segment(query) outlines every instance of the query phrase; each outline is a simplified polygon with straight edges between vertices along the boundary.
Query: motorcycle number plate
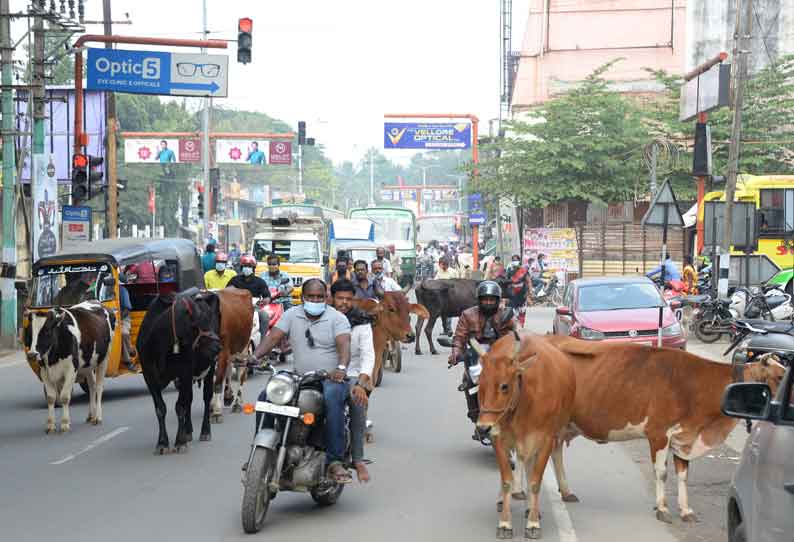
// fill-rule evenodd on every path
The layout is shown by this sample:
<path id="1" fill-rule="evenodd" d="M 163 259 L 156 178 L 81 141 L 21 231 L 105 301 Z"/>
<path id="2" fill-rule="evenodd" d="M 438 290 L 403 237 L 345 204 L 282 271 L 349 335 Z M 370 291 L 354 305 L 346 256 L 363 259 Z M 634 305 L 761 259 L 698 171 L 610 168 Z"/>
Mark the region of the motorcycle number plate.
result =
<path id="1" fill-rule="evenodd" d="M 276 405 L 272 403 L 257 400 L 255 408 L 256 412 L 262 412 L 293 417 L 298 417 L 300 412 L 299 407 L 286 405 Z"/>

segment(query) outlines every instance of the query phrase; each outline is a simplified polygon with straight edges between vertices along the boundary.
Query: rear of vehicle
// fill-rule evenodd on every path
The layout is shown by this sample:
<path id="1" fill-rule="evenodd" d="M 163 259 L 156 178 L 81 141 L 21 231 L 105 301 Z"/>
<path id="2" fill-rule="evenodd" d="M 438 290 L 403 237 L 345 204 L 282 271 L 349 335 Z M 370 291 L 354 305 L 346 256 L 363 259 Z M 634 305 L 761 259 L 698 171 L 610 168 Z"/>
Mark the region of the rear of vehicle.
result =
<path id="1" fill-rule="evenodd" d="M 256 275 L 267 272 L 267 258 L 271 255 L 278 256 L 280 263 L 280 270 L 289 274 L 293 284 L 292 300 L 293 304 L 301 304 L 302 283 L 311 278 L 323 278 L 325 273 L 319 238 L 317 234 L 308 229 L 285 230 L 274 229 L 256 234 L 251 247 L 251 253 L 257 261 Z"/>
<path id="2" fill-rule="evenodd" d="M 681 325 L 655 285 L 646 277 L 617 277 L 615 278 L 581 279 L 570 282 L 563 296 L 563 304 L 557 309 L 554 321 L 554 334 L 567 335 L 582 339 L 632 343 L 653 346 L 657 345 L 659 325 L 659 311 L 662 306 L 662 346 L 667 347 L 685 349 L 686 341 Z"/>
<path id="3" fill-rule="evenodd" d="M 417 234 L 417 222 L 414 214 L 410 209 L 386 207 L 375 208 L 356 209 L 350 210 L 350 218 L 365 218 L 372 221 L 374 225 L 374 241 L 384 247 L 394 246 L 396 253 L 399 257 L 401 262 L 400 272 L 406 284 L 416 275 L 417 256 L 416 252 Z"/>

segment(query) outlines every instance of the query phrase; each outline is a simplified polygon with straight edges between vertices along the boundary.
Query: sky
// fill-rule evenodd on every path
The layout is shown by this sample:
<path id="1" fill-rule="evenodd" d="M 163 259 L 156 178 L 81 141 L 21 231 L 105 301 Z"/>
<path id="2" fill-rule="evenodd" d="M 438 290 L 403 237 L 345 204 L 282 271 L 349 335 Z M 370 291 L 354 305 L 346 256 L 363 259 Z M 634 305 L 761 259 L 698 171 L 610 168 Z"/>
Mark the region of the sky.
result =
<path id="1" fill-rule="evenodd" d="M 252 64 L 244 65 L 236 63 L 236 43 L 229 43 L 229 97 L 216 100 L 223 107 L 261 111 L 296 126 L 298 120 L 307 120 L 308 134 L 326 147 L 326 153 L 336 162 L 359 159 L 369 147 L 383 148 L 383 113 L 473 113 L 479 117 L 486 132 L 488 120 L 499 115 L 499 0 L 336 0 L 207 0 L 210 38 L 236 39 L 238 17 L 253 18 Z M 113 20 L 131 19 L 134 24 L 114 26 L 115 34 L 183 38 L 200 38 L 202 26 L 202 0 L 112 0 Z M 516 0 L 514 43 L 520 44 L 527 0 Z M 86 0 L 86 20 L 101 20 L 102 0 Z M 89 25 L 87 32 L 102 33 L 101 25 Z M 12 0 L 12 9 L 21 9 L 25 2 Z M 399 161 L 412 153 L 392 156 Z"/>

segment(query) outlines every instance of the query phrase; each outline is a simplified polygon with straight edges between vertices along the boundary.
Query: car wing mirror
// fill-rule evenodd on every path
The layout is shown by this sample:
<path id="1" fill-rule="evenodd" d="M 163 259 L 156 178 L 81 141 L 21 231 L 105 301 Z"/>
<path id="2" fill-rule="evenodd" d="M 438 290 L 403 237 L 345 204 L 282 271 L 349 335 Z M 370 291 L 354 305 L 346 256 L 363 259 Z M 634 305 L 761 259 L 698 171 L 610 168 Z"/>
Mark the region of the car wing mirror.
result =
<path id="1" fill-rule="evenodd" d="M 556 314 L 562 316 L 571 316 L 572 312 L 570 308 L 566 306 L 560 306 L 556 308 Z"/>
<path id="2" fill-rule="evenodd" d="M 767 420 L 770 415 L 772 395 L 771 389 L 766 383 L 749 382 L 730 384 L 725 390 L 722 401 L 721 410 L 724 415 L 737 418 L 756 420 Z"/>

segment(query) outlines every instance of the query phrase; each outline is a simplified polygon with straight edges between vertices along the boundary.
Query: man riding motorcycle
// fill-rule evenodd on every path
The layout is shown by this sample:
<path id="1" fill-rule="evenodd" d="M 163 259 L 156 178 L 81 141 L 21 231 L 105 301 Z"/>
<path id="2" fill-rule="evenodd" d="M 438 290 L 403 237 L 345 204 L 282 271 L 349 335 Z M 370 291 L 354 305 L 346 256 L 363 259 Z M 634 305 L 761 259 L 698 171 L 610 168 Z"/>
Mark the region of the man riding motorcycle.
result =
<path id="1" fill-rule="evenodd" d="M 502 294 L 501 287 L 494 281 L 484 281 L 478 285 L 476 293 L 478 304 L 462 312 L 457 324 L 452 343 L 452 349 L 448 361 L 450 366 L 456 365 L 463 357 L 469 339 L 473 338 L 482 344 L 491 345 L 499 338 L 515 329 L 514 320 L 505 312 L 513 310 L 508 308 L 500 309 L 500 302 Z M 469 417 L 475 424 L 479 415 L 479 404 L 477 394 L 464 393 L 466 398 Z M 481 432 L 476 428 L 472 439 L 477 440 L 489 440 L 487 431 Z"/>
<path id="2" fill-rule="evenodd" d="M 261 361 L 285 336 L 289 339 L 295 362 L 295 371 L 302 374 L 311 371 L 326 370 L 330 377 L 323 381 L 323 390 L 325 409 L 324 439 L 326 450 L 326 463 L 328 475 L 338 483 L 349 483 L 353 480 L 344 465 L 346 444 L 345 425 L 345 406 L 349 392 L 349 384 L 345 381 L 351 357 L 351 327 L 346 316 L 326 304 L 326 285 L 321 279 L 311 278 L 302 285 L 302 305 L 294 307 L 285 312 L 271 331 L 255 350 L 254 357 Z M 256 416 L 256 431 L 260 427 L 262 414 L 258 412 Z M 267 401 L 266 388 L 259 396 L 258 401 Z M 272 427 L 272 419 L 267 414 L 263 424 Z"/>
<path id="3" fill-rule="evenodd" d="M 256 261 L 254 257 L 250 255 L 242 255 L 239 260 L 241 268 L 241 274 L 237 275 L 230 280 L 226 287 L 232 287 L 248 290 L 254 299 L 260 298 L 263 303 L 254 306 L 257 314 L 259 323 L 259 330 L 262 341 L 267 331 L 269 316 L 264 306 L 270 303 L 270 292 L 267 283 L 262 279 L 255 276 Z"/>
<path id="4" fill-rule="evenodd" d="M 280 294 L 276 301 L 282 304 L 285 311 L 291 307 L 291 295 L 293 288 L 290 277 L 288 273 L 280 271 L 280 261 L 277 255 L 271 254 L 267 258 L 268 271 L 261 274 L 260 278 L 264 280 L 269 288 L 277 288 Z M 291 281 L 286 284 L 282 284 L 282 280 L 286 278 Z"/>

